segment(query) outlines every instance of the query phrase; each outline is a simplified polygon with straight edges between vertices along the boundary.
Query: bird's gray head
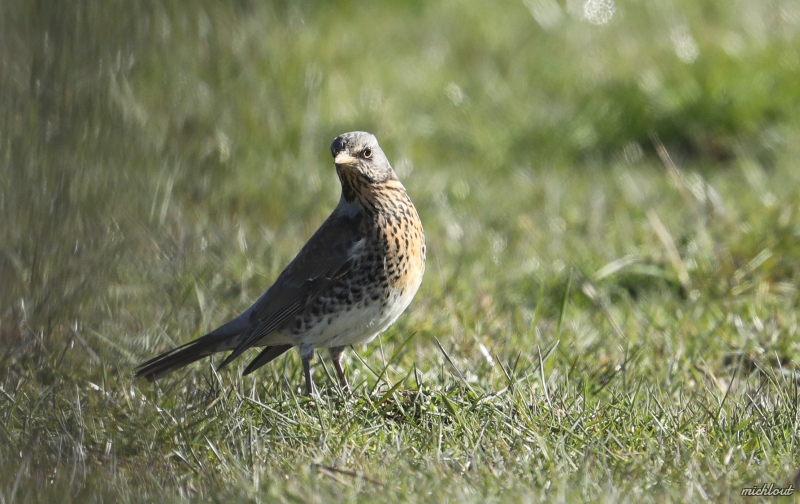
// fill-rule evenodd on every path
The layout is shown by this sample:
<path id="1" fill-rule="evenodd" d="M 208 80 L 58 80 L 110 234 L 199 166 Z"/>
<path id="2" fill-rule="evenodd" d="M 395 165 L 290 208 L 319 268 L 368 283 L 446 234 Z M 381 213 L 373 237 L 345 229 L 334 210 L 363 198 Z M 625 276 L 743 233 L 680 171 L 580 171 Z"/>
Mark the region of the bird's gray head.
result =
<path id="1" fill-rule="evenodd" d="M 396 175 L 390 165 L 375 136 L 366 132 L 357 131 L 343 134 L 334 139 L 331 145 L 331 151 L 340 179 L 344 186 L 347 181 L 354 185 L 379 184 L 391 179 L 396 179 Z"/>

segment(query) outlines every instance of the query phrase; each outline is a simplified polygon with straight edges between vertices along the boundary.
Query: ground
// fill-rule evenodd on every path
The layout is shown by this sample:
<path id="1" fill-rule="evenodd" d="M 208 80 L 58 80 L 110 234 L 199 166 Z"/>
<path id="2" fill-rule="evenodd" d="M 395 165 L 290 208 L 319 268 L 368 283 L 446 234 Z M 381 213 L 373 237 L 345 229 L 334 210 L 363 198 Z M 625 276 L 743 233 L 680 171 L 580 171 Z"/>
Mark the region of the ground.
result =
<path id="1" fill-rule="evenodd" d="M 796 1 L 675 2 L 526 0 L 514 2 L 211 2 L 34 2 L 10 0 L 0 5 L 0 384 L 0 501 L 119 502 L 236 501 L 625 502 L 740 501 L 743 487 L 799 487 L 798 318 L 800 267 L 800 7 Z M 220 372 L 205 360 L 154 385 L 131 377 L 137 363 L 214 328 L 245 308 L 263 292 L 337 203 L 339 189 L 328 147 L 335 135 L 357 129 L 375 133 L 423 217 L 429 253 L 424 283 L 408 311 L 380 339 L 345 354 L 353 395 L 342 394 L 324 353 L 313 368 L 321 396 L 305 398 L 301 362 L 295 352 L 242 379 L 244 360 Z"/>

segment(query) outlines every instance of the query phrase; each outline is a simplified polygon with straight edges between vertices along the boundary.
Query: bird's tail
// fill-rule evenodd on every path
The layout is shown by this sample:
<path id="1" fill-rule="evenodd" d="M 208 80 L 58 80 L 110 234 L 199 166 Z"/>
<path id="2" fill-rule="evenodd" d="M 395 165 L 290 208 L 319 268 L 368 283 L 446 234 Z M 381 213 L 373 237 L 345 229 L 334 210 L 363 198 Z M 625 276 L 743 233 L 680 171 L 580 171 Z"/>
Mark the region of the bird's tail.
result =
<path id="1" fill-rule="evenodd" d="M 150 360 L 138 366 L 135 372 L 135 377 L 143 377 L 150 381 L 155 381 L 178 369 L 215 353 L 230 350 L 236 347 L 236 337 L 229 334 L 219 334 L 215 331 L 161 354 Z"/>

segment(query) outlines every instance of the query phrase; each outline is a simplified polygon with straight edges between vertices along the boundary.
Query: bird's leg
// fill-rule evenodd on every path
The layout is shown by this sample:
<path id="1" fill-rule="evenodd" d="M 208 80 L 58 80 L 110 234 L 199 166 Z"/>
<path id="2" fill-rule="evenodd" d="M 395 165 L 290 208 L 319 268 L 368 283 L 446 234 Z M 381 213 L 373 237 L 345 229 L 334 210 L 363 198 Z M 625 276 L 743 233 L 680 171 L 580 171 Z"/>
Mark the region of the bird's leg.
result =
<path id="1" fill-rule="evenodd" d="M 314 347 L 309 345 L 301 345 L 300 350 L 306 382 L 306 395 L 310 397 L 314 392 L 314 384 L 311 376 L 310 363 L 314 354 Z"/>
<path id="2" fill-rule="evenodd" d="M 345 391 L 349 391 L 349 386 L 341 361 L 341 357 L 345 349 L 344 345 L 337 347 L 333 347 L 329 349 L 330 355 L 332 359 L 334 367 L 339 379 L 341 387 Z"/>

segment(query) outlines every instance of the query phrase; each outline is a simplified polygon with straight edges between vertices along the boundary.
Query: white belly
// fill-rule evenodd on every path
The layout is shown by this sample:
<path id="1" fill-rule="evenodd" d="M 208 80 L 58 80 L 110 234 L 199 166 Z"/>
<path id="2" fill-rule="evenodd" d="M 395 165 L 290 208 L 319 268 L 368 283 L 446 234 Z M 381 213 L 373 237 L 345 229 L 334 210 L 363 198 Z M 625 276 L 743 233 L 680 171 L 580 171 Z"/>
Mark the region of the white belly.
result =
<path id="1" fill-rule="evenodd" d="M 401 296 L 398 291 L 395 300 L 390 301 L 385 308 L 380 301 L 369 302 L 363 306 L 355 306 L 349 311 L 327 315 L 323 320 L 307 330 L 296 344 L 307 344 L 316 347 L 331 347 L 346 346 L 359 343 L 368 343 L 394 323 L 411 302 L 416 291 L 411 292 L 407 289 Z"/>

